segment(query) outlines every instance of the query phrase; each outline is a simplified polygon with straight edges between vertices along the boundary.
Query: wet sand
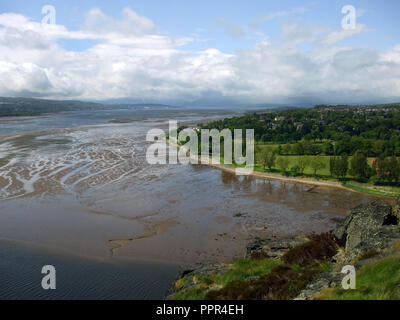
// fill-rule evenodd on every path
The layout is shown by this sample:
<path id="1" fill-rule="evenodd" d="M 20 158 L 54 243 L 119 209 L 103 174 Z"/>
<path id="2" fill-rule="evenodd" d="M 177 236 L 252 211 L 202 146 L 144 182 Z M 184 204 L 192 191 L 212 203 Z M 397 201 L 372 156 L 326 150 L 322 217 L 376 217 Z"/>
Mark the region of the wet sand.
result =
<path id="1" fill-rule="evenodd" d="M 66 264 L 65 275 L 78 274 L 77 280 L 69 279 L 77 288 L 83 288 L 78 279 L 86 279 L 88 270 L 97 270 L 99 278 L 90 278 L 93 283 L 110 283 L 112 291 L 100 291 L 97 297 L 130 297 L 137 298 L 160 297 L 160 288 L 166 288 L 166 279 L 172 280 L 178 264 L 190 264 L 209 260 L 226 261 L 244 256 L 247 243 L 255 238 L 280 237 L 329 231 L 347 215 L 349 208 L 376 198 L 371 196 L 321 185 L 314 187 L 295 181 L 270 180 L 256 176 L 237 176 L 228 170 L 202 165 L 148 165 L 145 152 L 150 144 L 144 141 L 148 130 L 157 127 L 165 128 L 166 119 L 155 118 L 131 123 L 99 125 L 76 128 L 47 130 L 0 137 L 0 200 L 0 249 L 5 252 L 0 263 L 1 272 L 25 279 L 12 292 L 0 291 L 0 297 L 15 297 L 26 288 L 34 288 L 35 284 L 28 281 L 37 277 L 35 257 L 40 256 L 39 262 L 53 261 L 54 252 Z M 107 274 L 115 274 L 116 287 L 130 274 L 144 278 L 129 283 L 135 292 L 122 291 L 122 295 L 115 294 L 119 289 L 111 284 Z M 96 297 L 95 290 L 80 294 L 64 281 L 71 295 L 64 291 L 59 298 L 68 297 L 73 298 Z M 24 296 L 41 298 L 43 293 L 29 289 Z M 109 264 L 115 263 L 128 267 L 122 273 Z M 0 285 L 9 289 L 8 278 L 3 276 L 0 280 Z M 24 244 L 23 249 L 13 247 L 15 242 Z M 28 270 L 14 265 L 22 261 Z M 37 253 L 36 247 L 40 248 L 45 253 Z M 79 260 L 87 267 L 80 268 Z M 10 251 L 18 253 L 9 256 Z"/>
<path id="2" fill-rule="evenodd" d="M 21 240 L 53 248 L 58 248 L 80 255 L 107 258 L 137 258 L 158 261 L 171 261 L 179 263 L 190 263 L 208 260 L 227 260 L 244 255 L 246 243 L 255 237 L 278 237 L 326 231 L 334 227 L 337 219 L 346 215 L 349 208 L 376 197 L 330 188 L 322 183 L 313 189 L 297 181 L 266 180 L 264 176 L 238 177 L 228 168 L 219 169 L 206 166 L 178 165 L 150 166 L 144 157 L 149 144 L 145 142 L 145 136 L 150 128 L 165 126 L 165 120 L 154 119 L 154 121 L 138 121 L 130 123 L 101 125 L 70 129 L 60 129 L 8 136 L 0 142 L 0 158 L 6 158 L 8 162 L 0 168 L 0 238 Z"/>

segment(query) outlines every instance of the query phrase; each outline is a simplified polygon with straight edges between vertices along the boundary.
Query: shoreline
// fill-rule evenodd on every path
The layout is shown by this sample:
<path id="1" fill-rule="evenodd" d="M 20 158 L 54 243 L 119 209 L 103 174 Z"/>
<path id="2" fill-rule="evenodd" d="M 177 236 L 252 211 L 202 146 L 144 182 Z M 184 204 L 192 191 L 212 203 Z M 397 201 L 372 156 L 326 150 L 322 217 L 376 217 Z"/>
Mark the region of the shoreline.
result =
<path id="1" fill-rule="evenodd" d="M 399 196 L 399 195 L 388 196 L 374 193 L 370 193 L 352 189 L 343 185 L 342 183 L 334 181 L 324 180 L 323 181 L 311 178 L 297 177 L 289 177 L 279 174 L 263 172 L 253 170 L 253 172 L 247 175 L 256 178 L 260 178 L 264 179 L 281 181 L 295 183 L 299 183 L 316 187 L 324 187 L 341 189 L 355 193 L 363 194 L 367 194 L 388 200 L 392 200 Z M 241 168 L 233 165 L 217 164 L 212 163 L 212 157 L 209 158 L 209 163 L 203 163 L 199 157 L 198 161 L 201 162 L 197 165 L 203 165 L 215 168 L 229 173 L 236 174 L 236 170 Z M 171 141 L 165 137 L 165 140 L 167 144 L 178 147 L 179 150 L 183 147 L 178 144 Z M 189 159 L 196 159 L 192 157 L 187 151 Z"/>
<path id="2" fill-rule="evenodd" d="M 397 195 L 390 196 L 373 193 L 365 192 L 357 190 L 344 186 L 342 183 L 333 181 L 325 180 L 322 181 L 311 178 L 295 177 L 287 177 L 283 175 L 258 171 L 254 170 L 249 176 L 256 178 L 260 178 L 264 179 L 295 183 L 299 183 L 311 186 L 318 187 L 323 187 L 340 189 L 348 191 L 355 193 L 363 194 L 367 194 L 373 196 L 388 200 L 396 199 Z M 236 174 L 236 169 L 240 168 L 233 165 L 214 164 L 209 163 L 208 166 L 213 167 L 220 170 L 231 173 Z"/>

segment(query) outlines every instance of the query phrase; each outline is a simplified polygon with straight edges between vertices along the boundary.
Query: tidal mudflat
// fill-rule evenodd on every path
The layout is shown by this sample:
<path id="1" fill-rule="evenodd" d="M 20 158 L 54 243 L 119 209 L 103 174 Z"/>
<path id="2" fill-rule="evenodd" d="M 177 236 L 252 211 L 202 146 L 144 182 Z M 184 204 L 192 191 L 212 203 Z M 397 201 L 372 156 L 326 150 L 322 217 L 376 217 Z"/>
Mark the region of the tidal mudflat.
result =
<path id="1" fill-rule="evenodd" d="M 147 143 L 144 138 L 150 129 L 165 125 L 166 120 L 176 118 L 173 111 L 169 116 L 155 114 L 150 117 L 137 119 L 127 123 L 109 123 L 112 115 L 88 126 L 36 131 L 3 137 L 0 143 L 0 188 L 0 238 L 9 241 L 21 241 L 67 255 L 96 259 L 106 262 L 143 260 L 154 265 L 171 264 L 189 264 L 208 260 L 227 261 L 244 255 L 246 244 L 256 237 L 284 237 L 292 235 L 326 231 L 334 227 L 337 220 L 347 214 L 349 208 L 372 199 L 374 197 L 343 190 L 322 187 L 312 188 L 302 184 L 269 180 L 253 177 L 238 177 L 231 173 L 205 166 L 179 165 L 149 165 L 146 160 Z M 202 121 L 210 115 L 179 112 L 180 121 Z M 164 273 L 163 268 L 159 268 L 157 272 Z M 6 255 L 2 255 L 3 261 L 8 259 Z"/>

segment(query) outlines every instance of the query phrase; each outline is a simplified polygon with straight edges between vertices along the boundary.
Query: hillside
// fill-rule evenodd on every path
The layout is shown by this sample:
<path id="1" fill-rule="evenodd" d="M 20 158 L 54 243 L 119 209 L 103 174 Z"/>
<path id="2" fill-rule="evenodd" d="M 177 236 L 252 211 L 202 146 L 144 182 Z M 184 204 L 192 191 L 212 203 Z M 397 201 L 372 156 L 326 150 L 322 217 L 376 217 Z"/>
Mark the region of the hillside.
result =
<path id="1" fill-rule="evenodd" d="M 0 97 L 0 117 L 11 116 L 37 116 L 50 113 L 67 112 L 72 111 L 89 110 L 112 109 L 116 109 L 120 108 L 125 109 L 145 109 L 152 108 L 156 109 L 177 108 L 169 106 L 158 104 L 105 104 L 90 102 L 86 102 L 75 100 L 50 100 L 44 99 L 22 98 L 16 98 Z"/>
<path id="2" fill-rule="evenodd" d="M 77 101 L 62 101 L 41 99 L 23 98 L 10 98 L 0 97 L 0 117 L 9 116 L 36 116 L 41 115 L 47 113 L 53 113 L 69 111 L 86 110 L 95 110 L 100 108 L 104 108 L 104 106 L 97 103 Z"/>

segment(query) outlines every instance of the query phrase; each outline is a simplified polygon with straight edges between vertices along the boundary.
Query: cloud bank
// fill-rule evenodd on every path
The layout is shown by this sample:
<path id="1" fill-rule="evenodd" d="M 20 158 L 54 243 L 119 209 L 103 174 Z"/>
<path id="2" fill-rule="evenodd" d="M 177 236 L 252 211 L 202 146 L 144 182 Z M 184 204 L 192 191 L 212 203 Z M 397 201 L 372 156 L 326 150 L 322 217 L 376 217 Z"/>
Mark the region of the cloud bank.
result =
<path id="1" fill-rule="evenodd" d="M 185 103 L 221 101 L 240 103 L 255 103 L 272 102 L 293 103 L 306 101 L 334 103 L 338 102 L 359 103 L 357 102 L 400 100 L 400 45 L 385 51 L 340 45 L 340 41 L 356 34 L 370 31 L 365 25 L 358 25 L 356 30 L 332 30 L 328 27 L 309 24 L 286 23 L 282 25 L 282 40 L 277 44 L 266 38 L 255 44 L 253 48 L 238 51 L 234 54 L 227 54 L 215 48 L 195 52 L 185 49 L 185 45 L 197 41 L 192 38 L 156 34 L 154 22 L 128 8 L 123 10 L 121 19 L 116 20 L 96 8 L 88 12 L 82 29 L 74 32 L 61 25 L 43 25 L 19 14 L 5 13 L 0 15 L 0 96 L 30 96 L 54 98 L 89 99 L 99 100 L 129 98 L 142 101 L 177 102 Z M 67 50 L 59 44 L 64 39 L 85 41 L 94 40 L 95 44 L 82 51 Z M 307 50 L 301 49 L 302 43 L 311 47 Z"/>

